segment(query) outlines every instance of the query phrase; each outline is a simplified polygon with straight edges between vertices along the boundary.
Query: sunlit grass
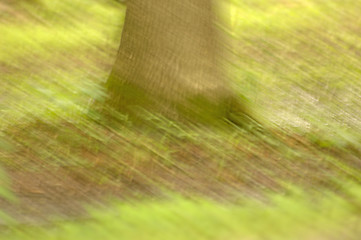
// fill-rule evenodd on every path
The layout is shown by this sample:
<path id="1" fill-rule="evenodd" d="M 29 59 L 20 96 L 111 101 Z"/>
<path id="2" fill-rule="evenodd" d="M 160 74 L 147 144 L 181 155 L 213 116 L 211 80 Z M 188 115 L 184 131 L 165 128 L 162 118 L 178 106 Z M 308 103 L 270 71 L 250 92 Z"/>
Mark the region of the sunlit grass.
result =
<path id="1" fill-rule="evenodd" d="M 0 23 L 0 62 L 3 67 L 0 86 L 3 98 L 0 104 L 0 130 L 9 125 L 31 122 L 35 119 L 42 119 L 47 122 L 62 119 L 74 121 L 86 112 L 93 101 L 104 97 L 101 85 L 105 80 L 110 69 L 103 68 L 100 64 L 112 64 L 115 54 L 111 51 L 116 51 L 120 36 L 120 32 L 124 16 L 124 7 L 107 2 L 91 1 L 86 3 L 82 1 L 47 1 L 43 0 L 35 3 L 23 2 L 19 3 L 23 10 L 34 15 L 35 19 L 29 17 L 29 21 L 25 22 L 9 19 Z"/>
<path id="2" fill-rule="evenodd" d="M 330 239 L 356 239 L 360 231 L 361 220 L 359 216 L 360 188 L 355 186 L 351 185 L 345 188 L 349 195 L 349 201 L 334 194 L 326 193 L 311 198 L 304 192 L 294 188 L 284 195 L 276 194 L 269 195 L 264 202 L 257 200 L 246 198 L 232 204 L 224 204 L 202 199 L 191 200 L 180 197 L 171 197 L 166 200 L 150 200 L 130 203 L 114 204 L 110 207 L 91 211 L 91 219 L 77 222 L 61 222 L 48 227 L 35 227 L 16 228 L 16 224 L 7 234 L 1 233 L 1 239 L 56 239 L 60 240 L 85 239 L 150 239 L 250 239 L 255 240 L 262 239 L 279 240 L 283 239 L 287 240 Z"/>
<path id="3" fill-rule="evenodd" d="M 235 87 L 244 95 L 253 102 L 266 118 L 285 130 L 305 134 L 318 135 L 320 142 L 330 145 L 343 147 L 348 144 L 358 144 L 360 137 L 360 123 L 357 119 L 361 112 L 359 105 L 361 84 L 359 80 L 361 62 L 359 57 L 360 45 L 358 9 L 361 5 L 361 1 L 320 1 L 316 0 L 282 1 L 278 0 L 272 1 L 229 1 L 229 5 L 225 7 L 225 17 L 227 31 L 232 38 L 233 43 L 230 49 L 233 53 L 232 63 L 229 67 L 230 76 L 234 79 Z"/>
<path id="4" fill-rule="evenodd" d="M 90 106 L 96 100 L 102 100 L 105 96 L 100 85 L 100 79 L 94 79 L 93 75 L 85 73 L 84 71 L 69 71 L 47 72 L 43 71 L 42 75 L 34 75 L 30 76 L 24 81 L 23 76 L 15 75 L 8 78 L 9 81 L 14 81 L 4 86 L 8 99 L 2 104 L 0 104 L 3 108 L 1 112 L 2 120 L 0 124 L 1 127 L 10 126 L 13 124 L 26 124 L 38 119 L 49 123 L 61 120 L 72 121 L 76 121 L 88 112 Z"/>
<path id="5" fill-rule="evenodd" d="M 66 53 L 71 55 L 69 51 L 75 49 L 78 51 L 94 47 L 96 47 L 91 45 L 98 45 L 107 43 L 107 38 L 103 33 L 96 29 L 90 28 L 86 25 L 81 25 L 73 27 L 56 27 L 38 26 L 30 23 L 28 26 L 12 26 L 6 25 L 0 26 L 0 30 L 2 37 L 0 40 L 0 53 L 1 51 L 0 61 L 10 64 L 16 60 L 25 60 L 28 58 L 35 58 L 40 57 L 45 60 L 51 59 L 59 54 Z"/>
<path id="6" fill-rule="evenodd" d="M 15 60 L 22 60 L 28 58 L 41 58 L 48 61 L 52 56 L 55 57 L 60 53 L 70 55 L 75 50 L 80 52 L 85 49 L 95 48 L 100 46 L 105 47 L 115 43 L 115 39 L 121 37 L 116 35 L 123 23 L 124 13 L 124 9 L 119 5 L 114 6 L 106 3 L 101 3 L 97 1 L 89 1 L 86 3 L 82 1 L 47 1 L 43 0 L 38 3 L 29 3 L 24 6 L 25 10 L 30 11 L 42 21 L 31 20 L 31 17 L 28 22 L 17 22 L 10 19 L 6 22 L 1 23 L 0 28 L 1 35 L 0 44 L 0 62 L 11 63 Z"/>

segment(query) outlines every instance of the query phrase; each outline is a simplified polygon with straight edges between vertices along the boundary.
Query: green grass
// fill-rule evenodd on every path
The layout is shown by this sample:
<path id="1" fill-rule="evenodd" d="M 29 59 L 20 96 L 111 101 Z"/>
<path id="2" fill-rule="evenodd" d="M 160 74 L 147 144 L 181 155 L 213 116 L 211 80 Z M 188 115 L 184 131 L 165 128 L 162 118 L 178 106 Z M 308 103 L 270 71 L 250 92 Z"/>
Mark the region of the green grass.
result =
<path id="1" fill-rule="evenodd" d="M 124 16 L 124 7 L 107 2 L 91 1 L 85 4 L 81 1 L 43 1 L 36 3 L 20 2 L 22 11 L 32 13 L 36 18 L 29 17 L 28 21 L 24 22 L 8 19 L 0 23 L 0 32 L 2 36 L 0 40 L 0 62 L 4 68 L 1 77 L 1 94 L 4 96 L 0 104 L 0 130 L 9 125 L 31 122 L 35 119 L 42 119 L 48 122 L 64 119 L 73 121 L 85 113 L 92 101 L 104 98 L 101 86 L 109 71 L 102 66 L 111 65 L 115 56 L 111 51 L 116 52 Z"/>
<path id="2" fill-rule="evenodd" d="M 355 142 L 360 140 L 353 139 L 349 141 L 347 136 L 353 135 L 360 139 L 360 124 L 354 117 L 360 115 L 360 109 L 358 105 L 360 84 L 358 79 L 360 74 L 360 60 L 358 56 L 360 49 L 359 23 L 357 10 L 361 3 L 360 1 L 319 1 L 315 0 L 285 1 L 260 1 L 235 1 L 227 7 L 227 19 L 228 33 L 233 37 L 233 45 L 232 49 L 234 56 L 230 70 L 237 88 L 247 97 L 256 104 L 267 118 L 285 129 L 305 133 L 316 131 L 332 142 L 333 137 L 350 142 Z"/>
<path id="3" fill-rule="evenodd" d="M 27 226 L 10 228 L 8 233 L 0 235 L 2 239 L 17 239 L 21 240 L 32 239 L 55 239 L 60 240 L 85 239 L 89 240 L 94 239 L 168 239 L 251 239 L 256 240 L 267 239 L 271 240 L 322 239 L 355 239 L 359 238 L 361 220 L 359 214 L 361 187 L 350 184 L 345 188 L 349 195 L 349 201 L 331 193 L 324 193 L 310 198 L 308 194 L 296 188 L 291 188 L 286 195 L 270 194 L 265 202 L 253 199 L 243 198 L 236 203 L 228 204 L 197 198 L 193 200 L 173 196 L 166 200 L 149 200 L 130 203 L 121 203 L 113 204 L 109 207 L 90 211 L 92 219 L 86 220 L 56 223 L 47 227 Z"/>

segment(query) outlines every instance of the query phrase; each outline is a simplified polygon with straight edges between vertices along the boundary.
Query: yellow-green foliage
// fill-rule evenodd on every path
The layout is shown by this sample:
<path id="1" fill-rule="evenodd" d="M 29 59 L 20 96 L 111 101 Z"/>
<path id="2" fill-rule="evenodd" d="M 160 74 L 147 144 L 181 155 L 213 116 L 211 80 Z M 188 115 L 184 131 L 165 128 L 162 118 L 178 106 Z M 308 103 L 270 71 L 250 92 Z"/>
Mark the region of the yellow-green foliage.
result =
<path id="1" fill-rule="evenodd" d="M 356 142 L 355 135 L 360 132 L 360 123 L 354 118 L 361 115 L 361 110 L 358 103 L 361 86 L 359 79 L 361 62 L 360 56 L 361 51 L 359 10 L 361 6 L 361 1 L 283 0 L 262 0 L 238 1 L 224 1 L 224 23 L 221 27 L 228 32 L 232 43 L 229 49 L 233 52 L 232 65 L 229 65 L 229 73 L 236 87 L 259 108 L 263 115 L 272 122 L 286 129 L 290 128 L 303 133 L 314 132 L 324 137 L 320 141 L 328 144 L 345 146 L 349 142 Z"/>
<path id="2" fill-rule="evenodd" d="M 6 234 L 0 235 L 1 239 L 8 240 L 46 239 L 67 240 L 95 240 L 102 239 L 107 240 L 118 239 L 131 240 L 135 239 L 150 240 L 155 239 L 174 240 L 191 239 L 203 240 L 220 239 L 284 240 L 339 239 L 357 239 L 360 233 L 361 220 L 359 214 L 359 205 L 361 194 L 360 186 L 350 185 L 346 189 L 350 197 L 350 202 L 334 194 L 328 193 L 321 194 L 317 197 L 309 198 L 308 194 L 295 188 L 285 195 L 275 194 L 268 196 L 266 203 L 253 199 L 246 198 L 235 204 L 224 204 L 202 199 L 191 200 L 180 197 L 172 197 L 168 200 L 146 201 L 123 204 L 113 204 L 110 208 L 91 210 L 91 219 L 77 222 L 68 222 L 56 224 L 51 227 L 15 227 Z"/>
<path id="3" fill-rule="evenodd" d="M 42 0 L 34 2 L 22 1 L 15 5 L 21 11 L 28 13 L 27 20 L 22 19 L 5 18 L 0 24 L 0 61 L 2 73 L 0 77 L 0 92 L 3 97 L 0 107 L 0 129 L 12 124 L 19 124 L 28 122 L 39 118 L 45 121 L 54 121 L 58 118 L 73 121 L 86 111 L 89 105 L 95 100 L 104 97 L 100 84 L 106 79 L 108 70 L 100 66 L 104 64 L 111 65 L 119 42 L 124 15 L 124 7 L 112 1 L 64 1 Z"/>

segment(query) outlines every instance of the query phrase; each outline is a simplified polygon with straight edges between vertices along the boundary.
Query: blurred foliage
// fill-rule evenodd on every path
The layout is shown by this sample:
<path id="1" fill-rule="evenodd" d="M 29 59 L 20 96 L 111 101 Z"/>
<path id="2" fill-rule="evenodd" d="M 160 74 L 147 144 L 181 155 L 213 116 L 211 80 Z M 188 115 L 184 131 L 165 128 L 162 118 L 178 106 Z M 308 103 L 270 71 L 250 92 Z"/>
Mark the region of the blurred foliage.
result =
<path id="1" fill-rule="evenodd" d="M 235 89 L 248 98 L 252 107 L 258 110 L 263 117 L 284 130 L 306 135 L 323 145 L 344 147 L 350 144 L 359 144 L 360 134 L 359 82 L 358 77 L 360 71 L 358 22 L 358 13 L 359 1 L 348 1 L 344 2 L 311 0 L 235 1 L 222 1 L 224 20 L 221 26 L 230 36 L 230 41 L 227 46 L 232 56 L 228 65 L 229 74 Z M 53 1 L 40 0 L 36 1 L 5 1 L 2 5 L 5 10 L 1 20 L 0 28 L 1 92 L 2 100 L 0 104 L 2 119 L 0 127 L 11 123 L 27 122 L 34 118 L 51 119 L 57 118 L 77 121 L 78 116 L 87 112 L 91 103 L 95 100 L 104 99 L 105 95 L 100 85 L 107 77 L 114 59 L 120 36 L 125 7 L 115 1 Z"/>
<path id="2" fill-rule="evenodd" d="M 259 107 L 261 112 L 271 121 L 284 130 L 305 134 L 313 138 L 316 134 L 321 144 L 343 146 L 350 144 L 359 144 L 360 136 L 360 107 L 358 103 L 360 99 L 360 60 L 358 56 L 360 52 L 359 18 L 358 11 L 361 1 L 333 1 L 303 0 L 296 1 L 280 0 L 268 1 L 259 0 L 255 1 L 228 1 L 228 4 L 224 4 L 226 25 L 223 27 L 234 40 L 231 49 L 233 56 L 229 72 L 233 77 L 236 87 Z"/>
<path id="3" fill-rule="evenodd" d="M 5 15 L 0 23 L 0 31 L 1 35 L 0 44 L 1 96 L 0 109 L 1 113 L 0 129 L 9 125 L 31 122 L 35 119 L 41 119 L 45 121 L 55 121 L 59 119 L 66 119 L 70 121 L 76 121 L 77 116 L 86 113 L 90 104 L 95 100 L 99 100 L 105 96 L 99 84 L 103 82 L 107 75 L 113 60 L 111 56 L 115 55 L 120 36 L 120 32 L 124 16 L 124 8 L 111 1 L 42 1 L 21 1 L 14 5 L 18 8 L 16 12 L 20 15 L 27 14 L 17 18 Z"/>
<path id="4" fill-rule="evenodd" d="M 348 185 L 347 189 L 353 201 L 349 201 L 329 192 L 320 199 L 311 198 L 302 191 L 294 187 L 290 189 L 287 195 L 271 194 L 267 203 L 248 198 L 240 199 L 238 203 L 227 204 L 201 199 L 186 199 L 182 197 L 172 197 L 165 201 L 151 200 L 122 204 L 117 203 L 107 208 L 91 210 L 91 219 L 75 222 L 62 222 L 50 227 L 27 227 L 11 229 L 6 233 L 0 235 L 4 239 L 17 239 L 21 240 L 34 239 L 56 239 L 60 240 L 103 239 L 173 239 L 267 239 L 273 240 L 292 239 L 357 239 L 360 233 L 360 220 L 359 216 L 361 196 L 360 186 Z"/>

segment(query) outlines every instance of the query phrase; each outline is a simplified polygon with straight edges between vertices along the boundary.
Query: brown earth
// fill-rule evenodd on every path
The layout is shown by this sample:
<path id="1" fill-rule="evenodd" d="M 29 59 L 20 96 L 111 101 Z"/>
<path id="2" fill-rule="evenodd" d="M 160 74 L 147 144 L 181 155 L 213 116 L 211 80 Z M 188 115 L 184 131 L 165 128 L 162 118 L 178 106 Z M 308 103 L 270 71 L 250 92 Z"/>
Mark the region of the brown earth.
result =
<path id="1" fill-rule="evenodd" d="M 284 191 L 282 181 L 295 184 L 311 191 L 316 191 L 326 188 L 335 191 L 341 190 L 336 180 L 346 179 L 359 180 L 353 173 L 329 160 L 328 156 L 335 156 L 356 171 L 361 170 L 359 153 L 350 151 L 338 151 L 319 147 L 305 138 L 298 136 L 277 135 L 278 147 L 250 135 L 249 142 L 239 143 L 235 142 L 210 144 L 218 149 L 215 153 L 203 144 L 177 140 L 170 140 L 167 149 L 162 152 L 171 152 L 171 161 L 167 162 L 161 151 L 156 151 L 149 145 L 136 145 L 140 142 L 132 142 L 132 138 L 116 137 L 96 151 L 86 148 L 85 143 L 75 145 L 68 150 L 74 154 L 78 153 L 89 164 L 54 164 L 51 160 L 38 153 L 42 148 L 34 149 L 18 144 L 16 152 L 12 153 L 11 161 L 5 163 L 8 174 L 11 180 L 11 188 L 18 198 L 18 202 L 0 201 L 1 209 L 22 223 L 39 223 L 46 222 L 53 218 L 76 218 L 87 217 L 83 205 L 100 205 L 115 197 L 126 201 L 141 197 L 165 197 L 167 192 L 174 192 L 189 196 L 204 196 L 222 201 L 236 199 L 241 195 L 260 198 L 264 192 L 277 191 Z M 43 131 L 44 136 L 58 138 L 60 129 L 37 126 L 35 132 L 22 129 L 14 132 L 20 131 L 13 140 L 19 142 L 25 138 L 30 138 L 34 135 L 26 135 L 26 131 L 36 134 Z M 52 152 L 63 158 L 67 156 L 63 151 Z M 69 131 L 75 134 L 83 134 L 76 128 Z M 65 144 L 58 141 L 56 144 Z M 139 134 L 139 138 L 145 137 Z"/>

